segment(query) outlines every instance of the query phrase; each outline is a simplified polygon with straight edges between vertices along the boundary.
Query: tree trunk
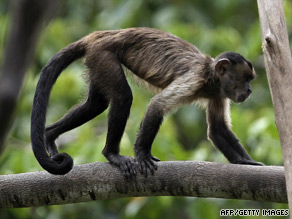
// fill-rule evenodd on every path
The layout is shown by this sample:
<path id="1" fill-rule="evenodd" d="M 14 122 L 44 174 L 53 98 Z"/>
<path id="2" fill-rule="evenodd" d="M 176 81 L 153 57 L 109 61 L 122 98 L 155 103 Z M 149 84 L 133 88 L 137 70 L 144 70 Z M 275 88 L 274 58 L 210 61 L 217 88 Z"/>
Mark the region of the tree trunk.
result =
<path id="1" fill-rule="evenodd" d="M 119 170 L 119 169 L 107 163 L 98 162 L 73 167 L 73 170 L 64 176 L 60 176 L 52 175 L 46 172 L 38 172 L 8 175 L 4 175 L 0 176 L 0 207 L 25 207 L 62 204 L 128 197 L 145 196 L 182 196 L 205 197 L 239 199 L 287 203 L 284 171 L 284 167 L 268 166 L 252 166 L 246 165 L 224 164 L 205 162 L 182 161 L 180 162 L 158 162 L 158 169 L 153 176 L 151 174 L 146 178 L 139 173 L 135 179 L 127 181 Z"/>
<path id="2" fill-rule="evenodd" d="M 5 140 L 13 120 L 13 115 L 26 71 L 33 57 L 35 47 L 43 25 L 51 18 L 53 12 L 56 8 L 56 0 L 15 0 L 11 2 L 11 7 L 13 11 L 11 22 L 10 31 L 4 55 L 2 74 L 0 74 L 0 154 L 4 150 Z"/>
<path id="3" fill-rule="evenodd" d="M 282 2 L 281 0 L 258 0 L 258 5 L 262 34 L 262 44 L 265 60 L 265 64 L 274 107 L 277 127 L 279 132 L 284 160 L 286 179 L 290 212 L 292 212 L 292 145 L 291 147 L 292 139 L 292 123 L 291 119 L 292 111 L 292 100 L 291 96 L 292 92 L 292 76 L 291 72 L 292 68 L 292 62 L 284 12 Z"/>

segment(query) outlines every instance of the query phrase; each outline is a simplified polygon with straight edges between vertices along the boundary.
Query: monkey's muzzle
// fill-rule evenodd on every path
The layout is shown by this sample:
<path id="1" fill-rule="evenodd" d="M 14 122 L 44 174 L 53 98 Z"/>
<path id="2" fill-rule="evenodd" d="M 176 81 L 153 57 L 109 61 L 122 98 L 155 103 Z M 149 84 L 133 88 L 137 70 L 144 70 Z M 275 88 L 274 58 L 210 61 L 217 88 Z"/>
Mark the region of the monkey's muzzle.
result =
<path id="1" fill-rule="evenodd" d="M 246 94 L 241 94 L 236 97 L 236 102 L 240 103 L 245 101 L 250 95 L 249 93 L 244 93 Z"/>

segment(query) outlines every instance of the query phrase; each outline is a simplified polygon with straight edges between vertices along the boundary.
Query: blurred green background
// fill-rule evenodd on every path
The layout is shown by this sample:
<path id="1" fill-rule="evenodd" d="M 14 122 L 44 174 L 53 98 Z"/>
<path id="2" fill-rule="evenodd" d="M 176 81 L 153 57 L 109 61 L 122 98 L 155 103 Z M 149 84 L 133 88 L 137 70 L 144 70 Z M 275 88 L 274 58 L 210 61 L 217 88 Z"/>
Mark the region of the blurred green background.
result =
<path id="1" fill-rule="evenodd" d="M 253 158 L 268 165 L 283 165 L 280 143 L 275 121 L 271 98 L 264 67 L 264 62 L 261 47 L 261 35 L 256 0 L 222 0 L 218 1 L 208 0 L 93 0 L 64 0 L 54 18 L 43 32 L 39 41 L 34 59 L 25 80 L 19 100 L 14 123 L 8 139 L 6 149 L 0 158 L 0 174 L 11 174 L 42 170 L 32 152 L 30 142 L 30 116 L 35 88 L 41 69 L 56 52 L 70 43 L 91 32 L 98 30 L 144 26 L 158 28 L 172 33 L 196 45 L 201 51 L 214 57 L 224 51 L 234 51 L 240 53 L 253 63 L 257 73 L 256 80 L 252 83 L 253 93 L 247 102 L 238 105 L 232 104 L 231 110 L 233 130 Z M 219 213 L 220 209 L 254 208 L 258 209 L 269 208 L 289 208 L 284 204 L 234 200 L 172 197 L 141 197 L 56 206 L 18 209 L 0 209 L 0 218 L 110 218 L 220 218 Z M 206 132 L 205 112 L 195 106 L 181 108 L 176 114 L 167 116 L 153 145 L 152 154 L 165 161 L 176 160 L 189 160 L 223 162 L 228 162 L 211 144 L 207 139 Z M 97 118 L 78 128 L 59 137 L 58 142 L 61 151 L 65 151 L 74 157 L 75 165 L 98 161 L 106 161 L 101 152 L 105 142 L 107 126 L 107 111 Z M 59 119 L 75 104 L 83 100 L 88 90 L 84 79 L 85 68 L 79 60 L 70 66 L 59 78 L 52 92 L 47 118 L 48 125 Z M 133 148 L 138 128 L 150 99 L 154 95 L 131 83 L 134 99 L 129 120 L 121 144 L 121 154 L 133 156 Z M 0 1 L 0 59 L 2 63 L 7 33 L 9 29 L 10 17 L 8 1 Z M 284 1 L 287 25 L 290 41 L 292 37 L 292 1 Z"/>

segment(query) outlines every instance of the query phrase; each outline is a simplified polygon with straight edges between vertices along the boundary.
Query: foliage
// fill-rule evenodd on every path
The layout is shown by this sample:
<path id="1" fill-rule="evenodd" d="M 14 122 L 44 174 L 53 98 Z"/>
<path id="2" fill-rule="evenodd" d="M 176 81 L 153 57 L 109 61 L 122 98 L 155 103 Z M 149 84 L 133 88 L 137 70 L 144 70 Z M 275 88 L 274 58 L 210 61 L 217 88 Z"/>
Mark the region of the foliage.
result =
<path id="1" fill-rule="evenodd" d="M 29 129 L 32 101 L 40 70 L 46 63 L 52 55 L 69 43 L 76 40 L 92 31 L 106 29 L 115 29 L 138 26 L 145 26 L 159 28 L 175 34 L 196 45 L 200 50 L 213 56 L 223 51 L 230 50 L 239 52 L 253 63 L 257 72 L 257 77 L 253 84 L 253 95 L 247 102 L 239 105 L 232 104 L 231 112 L 234 131 L 253 158 L 268 165 L 283 165 L 279 138 L 274 120 L 274 114 L 266 76 L 264 69 L 263 56 L 261 50 L 261 36 L 256 1 L 250 0 L 226 1 L 200 0 L 196 1 L 188 0 L 124 0 L 102 0 L 98 1 L 88 0 L 65 0 L 60 6 L 55 18 L 43 33 L 35 55 L 34 62 L 27 75 L 19 101 L 14 123 L 7 144 L 6 150 L 0 159 L 0 174 L 9 174 L 42 170 L 33 155 L 31 150 Z M 88 203 L 26 209 L 1 210 L 0 218 L 98 218 L 219 218 L 219 211 L 223 208 L 287 208 L 288 205 L 243 201 L 212 199 L 165 197 L 145 197 L 106 201 L 99 201 Z M 226 162 L 225 158 L 207 141 L 205 115 L 203 111 L 193 106 L 182 108 L 173 115 L 166 118 L 156 139 L 153 146 L 153 154 L 163 160 L 203 160 L 219 162 Z M 101 153 L 105 141 L 107 126 L 106 120 L 107 112 L 79 128 L 63 135 L 58 140 L 61 151 L 65 151 L 72 155 L 76 164 L 80 164 L 97 161 L 106 161 Z M 52 92 L 48 113 L 47 124 L 52 123 L 61 117 L 75 104 L 81 102 L 87 91 L 85 80 L 83 73 L 87 70 L 78 62 L 69 67 L 60 77 Z M 152 94 L 147 93 L 141 88 L 131 83 L 134 99 L 130 117 L 121 144 L 121 153 L 133 156 L 133 147 L 139 125 Z M 10 14 L 6 2 L 0 4 L 0 23 L 2 32 L 0 32 L 0 60 L 3 60 L 3 53 L 7 36 Z M 291 40 L 292 20 L 292 1 L 284 1 L 288 31 Z"/>

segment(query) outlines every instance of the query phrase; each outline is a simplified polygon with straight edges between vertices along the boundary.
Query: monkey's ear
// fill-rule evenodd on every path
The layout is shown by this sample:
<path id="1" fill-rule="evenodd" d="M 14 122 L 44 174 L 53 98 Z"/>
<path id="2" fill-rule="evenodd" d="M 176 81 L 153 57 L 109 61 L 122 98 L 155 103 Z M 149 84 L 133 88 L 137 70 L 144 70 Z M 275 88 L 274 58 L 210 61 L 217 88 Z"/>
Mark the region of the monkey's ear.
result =
<path id="1" fill-rule="evenodd" d="M 227 69 L 231 66 L 231 61 L 230 63 L 229 59 L 225 58 L 221 58 L 223 59 L 219 59 L 216 63 L 215 68 L 216 72 L 217 72 L 222 75 L 223 74 L 225 73 Z"/>

